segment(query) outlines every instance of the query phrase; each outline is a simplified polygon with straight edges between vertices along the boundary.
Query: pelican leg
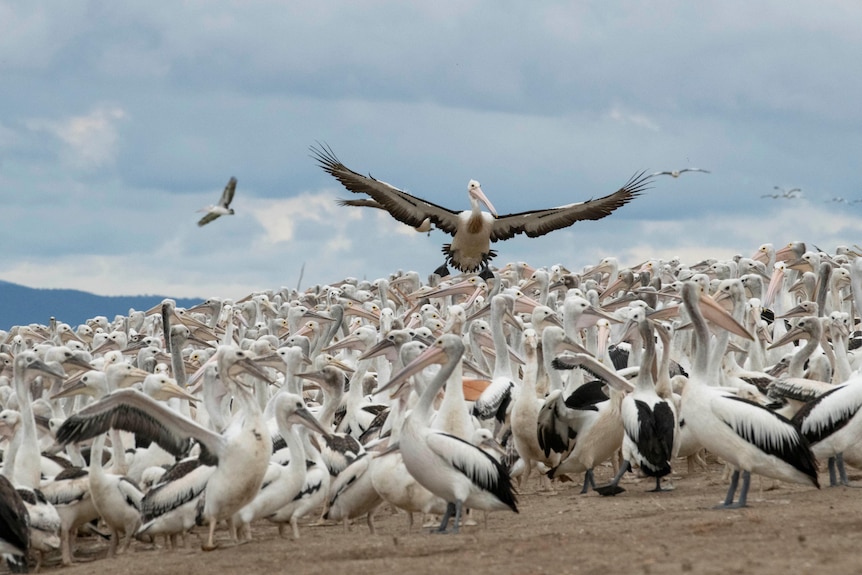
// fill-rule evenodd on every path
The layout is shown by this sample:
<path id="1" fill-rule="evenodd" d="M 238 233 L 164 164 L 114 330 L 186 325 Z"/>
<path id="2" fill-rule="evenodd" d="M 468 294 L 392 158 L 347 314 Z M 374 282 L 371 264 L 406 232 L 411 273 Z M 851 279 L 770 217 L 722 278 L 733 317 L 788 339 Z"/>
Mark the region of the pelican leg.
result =
<path id="1" fill-rule="evenodd" d="M 454 523 L 452 533 L 459 533 L 460 526 L 461 522 L 462 510 L 462 503 L 460 500 L 456 500 L 455 505 L 454 503 L 455 508 L 455 512 Z"/>
<path id="2" fill-rule="evenodd" d="M 830 487 L 837 486 L 836 467 L 836 458 L 837 457 L 833 456 L 828 458 L 827 462 L 829 475 Z"/>
<path id="3" fill-rule="evenodd" d="M 848 478 L 843 458 L 843 453 L 840 453 L 835 456 L 836 467 L 838 471 L 839 475 L 840 484 L 849 487 L 860 487 L 859 485 L 851 483 Z"/>
<path id="4" fill-rule="evenodd" d="M 216 524 L 216 519 L 212 517 L 209 521 L 208 539 L 206 544 L 202 545 L 202 550 L 207 551 L 211 551 L 216 549 L 217 547 L 214 543 L 214 536 Z"/>
<path id="5" fill-rule="evenodd" d="M 602 486 L 594 487 L 594 490 L 602 496 L 614 496 L 625 491 L 625 489 L 618 486 L 618 484 L 622 477 L 627 471 L 631 471 L 631 466 L 629 461 L 623 460 L 616 474 L 610 483 Z"/>
<path id="6" fill-rule="evenodd" d="M 432 272 L 442 278 L 451 275 L 451 273 L 448 268 L 446 264 L 447 263 L 444 263 Z"/>
<path id="7" fill-rule="evenodd" d="M 750 485 L 751 475 L 749 471 L 744 471 L 742 474 L 742 478 L 743 482 L 740 490 L 740 494 L 735 507 L 740 508 L 747 506 L 747 496 Z"/>
<path id="8" fill-rule="evenodd" d="M 732 507 L 734 497 L 738 486 L 739 478 L 740 473 L 739 470 L 734 470 L 731 476 L 731 480 L 729 488 L 725 499 L 723 504 L 716 506 L 715 509 L 724 509 Z"/>
<path id="9" fill-rule="evenodd" d="M 450 518 L 454 516 L 456 511 L 456 505 L 453 503 L 447 503 L 446 511 L 436 532 L 439 533 L 446 533 L 448 525 Z"/>
<path id="10" fill-rule="evenodd" d="M 584 478 L 583 487 L 580 493 L 584 494 L 588 493 L 589 489 L 591 488 L 595 490 L 596 486 L 595 484 L 593 470 L 589 468 L 585 473 Z"/>

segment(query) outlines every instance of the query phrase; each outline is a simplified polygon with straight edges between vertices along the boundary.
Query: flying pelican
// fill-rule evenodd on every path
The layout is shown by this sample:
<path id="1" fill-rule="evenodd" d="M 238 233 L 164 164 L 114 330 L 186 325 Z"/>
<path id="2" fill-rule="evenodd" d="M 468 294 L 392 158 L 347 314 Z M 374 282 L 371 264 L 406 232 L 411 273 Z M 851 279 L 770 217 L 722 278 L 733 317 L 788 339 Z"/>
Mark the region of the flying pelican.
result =
<path id="1" fill-rule="evenodd" d="M 437 532 L 445 533 L 450 519 L 454 517 L 452 532 L 457 533 L 460 527 L 462 506 L 485 510 L 510 509 L 517 512 L 516 498 L 508 471 L 503 465 L 484 451 L 469 442 L 446 433 L 432 430 L 428 425 L 432 412 L 434 400 L 462 357 L 465 347 L 460 337 L 452 334 L 444 334 L 425 351 L 392 378 L 378 393 L 395 386 L 432 363 L 445 362 L 432 381 L 425 389 L 413 410 L 404 420 L 399 441 L 405 466 L 418 482 L 447 502 L 447 509 Z"/>
<path id="2" fill-rule="evenodd" d="M 497 253 L 490 249 L 490 242 L 508 239 L 523 232 L 529 237 L 538 237 L 555 230 L 567 227 L 580 220 L 597 220 L 607 216 L 636 197 L 646 189 L 651 177 L 642 172 L 633 176 L 621 189 L 604 197 L 553 208 L 499 216 L 476 180 L 469 180 L 468 195 L 471 206 L 470 211 L 456 212 L 411 195 L 380 180 L 362 175 L 344 166 L 328 146 L 311 147 L 313 156 L 324 170 L 337 179 L 351 192 L 367 194 L 399 221 L 415 227 L 421 225 L 427 219 L 439 229 L 453 236 L 452 243 L 443 246 L 446 262 L 464 273 L 483 270 Z M 448 275 L 445 264 L 438 269 L 440 275 Z M 491 213 L 482 213 L 479 204 L 484 204 Z"/>
<path id="3" fill-rule="evenodd" d="M 237 182 L 236 178 L 231 177 L 224 190 L 217 205 L 212 205 L 197 211 L 208 212 L 198 222 L 198 226 L 203 226 L 215 220 L 223 215 L 234 215 L 234 209 L 229 207 L 233 199 L 235 192 Z"/>
<path id="4" fill-rule="evenodd" d="M 709 174 L 711 172 L 707 170 L 698 168 L 684 168 L 679 170 L 661 171 L 651 174 L 651 176 L 668 175 L 674 178 L 678 178 L 682 173 L 689 172 L 700 172 Z"/>
<path id="5" fill-rule="evenodd" d="M 774 186 L 774 189 L 778 191 L 778 193 L 769 194 L 765 194 L 761 195 L 761 198 L 784 199 L 794 199 L 800 196 L 802 192 L 801 188 L 794 188 L 787 190 L 778 186 Z"/>
<path id="6" fill-rule="evenodd" d="M 207 483 L 201 517 L 209 523 L 209 535 L 203 550 L 215 549 L 213 540 L 216 524 L 219 520 L 228 519 L 237 511 L 252 500 L 259 490 L 268 465 L 272 442 L 257 401 L 236 376 L 240 370 L 269 382 L 269 377 L 248 356 L 246 352 L 230 346 L 220 346 L 211 360 L 217 362 L 219 375 L 232 392 L 237 411 L 224 433 L 220 434 L 203 427 L 142 393 L 132 390 L 119 390 L 92 404 L 66 420 L 57 432 L 57 441 L 62 444 L 90 439 L 113 427 L 145 435 L 173 454 L 179 456 L 187 450 L 190 437 L 197 440 L 202 448 L 200 459 L 217 467 Z"/>

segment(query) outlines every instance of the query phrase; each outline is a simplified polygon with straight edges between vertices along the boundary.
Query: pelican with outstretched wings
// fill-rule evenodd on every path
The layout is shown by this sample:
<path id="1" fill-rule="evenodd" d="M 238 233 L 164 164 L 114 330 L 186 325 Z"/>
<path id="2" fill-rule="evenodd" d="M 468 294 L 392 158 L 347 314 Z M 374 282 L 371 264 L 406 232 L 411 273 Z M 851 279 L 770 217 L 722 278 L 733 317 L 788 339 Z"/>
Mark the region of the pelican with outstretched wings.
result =
<path id="1" fill-rule="evenodd" d="M 310 148 L 313 156 L 324 170 L 334 177 L 351 192 L 367 194 L 396 220 L 416 228 L 427 220 L 437 228 L 453 236 L 452 242 L 443 246 L 446 262 L 462 272 L 472 272 L 486 269 L 496 252 L 490 249 L 490 243 L 511 238 L 522 233 L 530 237 L 538 237 L 555 230 L 567 227 L 580 220 L 597 220 L 607 216 L 642 193 L 652 177 L 642 172 L 634 175 L 622 188 L 604 197 L 558 207 L 499 216 L 476 180 L 469 180 L 468 195 L 471 205 L 470 210 L 457 212 L 411 195 L 385 182 L 358 173 L 343 165 L 327 145 Z M 448 275 L 445 264 L 436 271 L 441 275 Z M 481 211 L 481 205 L 486 206 L 490 213 Z"/>

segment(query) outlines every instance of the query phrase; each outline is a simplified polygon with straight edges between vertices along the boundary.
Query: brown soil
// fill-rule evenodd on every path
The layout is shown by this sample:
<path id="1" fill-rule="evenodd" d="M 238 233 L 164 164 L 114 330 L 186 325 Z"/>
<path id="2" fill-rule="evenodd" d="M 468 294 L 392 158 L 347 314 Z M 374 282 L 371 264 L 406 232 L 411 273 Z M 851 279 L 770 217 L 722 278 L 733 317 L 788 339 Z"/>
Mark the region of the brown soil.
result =
<path id="1" fill-rule="evenodd" d="M 594 493 L 579 495 L 580 485 L 574 483 L 556 484 L 556 493 L 536 493 L 537 481 L 531 482 L 519 496 L 520 513 L 498 512 L 491 514 L 487 529 L 480 525 L 465 527 L 460 535 L 432 535 L 425 529 L 406 534 L 407 519 L 404 513 L 393 514 L 385 505 L 376 514 L 377 535 L 371 537 L 364 521 L 357 521 L 346 534 L 341 525 L 302 525 L 300 541 L 279 538 L 276 528 L 266 523 L 255 523 L 254 541 L 239 545 L 231 543 L 225 530 L 217 533 L 221 547 L 213 552 L 203 552 L 195 535 L 190 536 L 188 548 L 172 551 L 135 541 L 129 552 L 107 560 L 107 542 L 90 538 L 79 539 L 75 565 L 61 570 L 68 575 L 121 575 L 129 573 L 272 573 L 323 574 L 327 573 L 374 574 L 468 573 L 473 574 L 581 573 L 585 574 L 638 573 L 760 573 L 764 574 L 855 573 L 862 571 L 862 556 L 857 539 L 862 528 L 862 491 L 845 487 L 817 489 L 753 477 L 748 509 L 714 510 L 727 490 L 722 466 L 713 462 L 707 471 L 673 474 L 674 491 L 658 494 L 646 492 L 654 485 L 652 479 L 637 479 L 629 473 L 622 483 L 627 492 L 606 499 Z M 608 480 L 612 470 L 607 465 L 596 472 L 599 483 Z M 62 569 L 52 560 L 42 570 L 49 573 Z M 821 472 L 821 484 L 829 483 Z M 682 460 L 677 469 L 686 469 Z"/>

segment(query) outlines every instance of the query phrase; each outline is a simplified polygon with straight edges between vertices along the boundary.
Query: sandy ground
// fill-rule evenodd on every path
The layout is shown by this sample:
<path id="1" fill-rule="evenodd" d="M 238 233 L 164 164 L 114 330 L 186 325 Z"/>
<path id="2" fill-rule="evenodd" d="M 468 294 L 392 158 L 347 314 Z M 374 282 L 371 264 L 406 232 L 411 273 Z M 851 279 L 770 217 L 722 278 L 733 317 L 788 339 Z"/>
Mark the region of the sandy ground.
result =
<path id="1" fill-rule="evenodd" d="M 671 478 L 675 491 L 657 494 L 647 492 L 655 483 L 628 474 L 622 483 L 627 492 L 606 499 L 596 494 L 580 495 L 579 483 L 556 484 L 556 493 L 537 492 L 538 480 L 528 483 L 519 495 L 520 513 L 500 512 L 491 514 L 487 525 L 468 526 L 458 535 L 435 535 L 422 528 L 406 533 L 407 518 L 404 513 L 393 514 L 385 505 L 376 514 L 377 535 L 371 536 L 363 520 L 356 523 L 347 534 L 341 525 L 302 525 L 300 541 L 280 538 L 275 527 L 256 522 L 253 542 L 238 545 L 231 543 L 225 530 L 217 534 L 221 546 L 217 551 L 203 552 L 194 534 L 187 548 L 171 551 L 136 541 L 128 553 L 106 559 L 107 542 L 93 538 L 80 538 L 74 567 L 62 568 L 52 559 L 42 572 L 61 572 L 71 575 L 120 575 L 128 573 L 258 573 L 289 572 L 306 574 L 343 573 L 359 574 L 480 573 L 506 574 L 549 573 L 605 574 L 610 573 L 761 573 L 765 574 L 862 573 L 862 546 L 858 543 L 862 525 L 862 490 L 846 487 L 815 489 L 754 477 L 747 509 L 726 511 L 711 509 L 724 498 L 726 487 L 722 466 L 713 462 L 706 471 L 674 473 Z M 612 470 L 607 465 L 595 473 L 601 483 L 609 478 Z M 821 484 L 828 484 L 828 478 L 821 472 Z M 685 470 L 685 462 L 679 462 L 676 469 Z"/>

